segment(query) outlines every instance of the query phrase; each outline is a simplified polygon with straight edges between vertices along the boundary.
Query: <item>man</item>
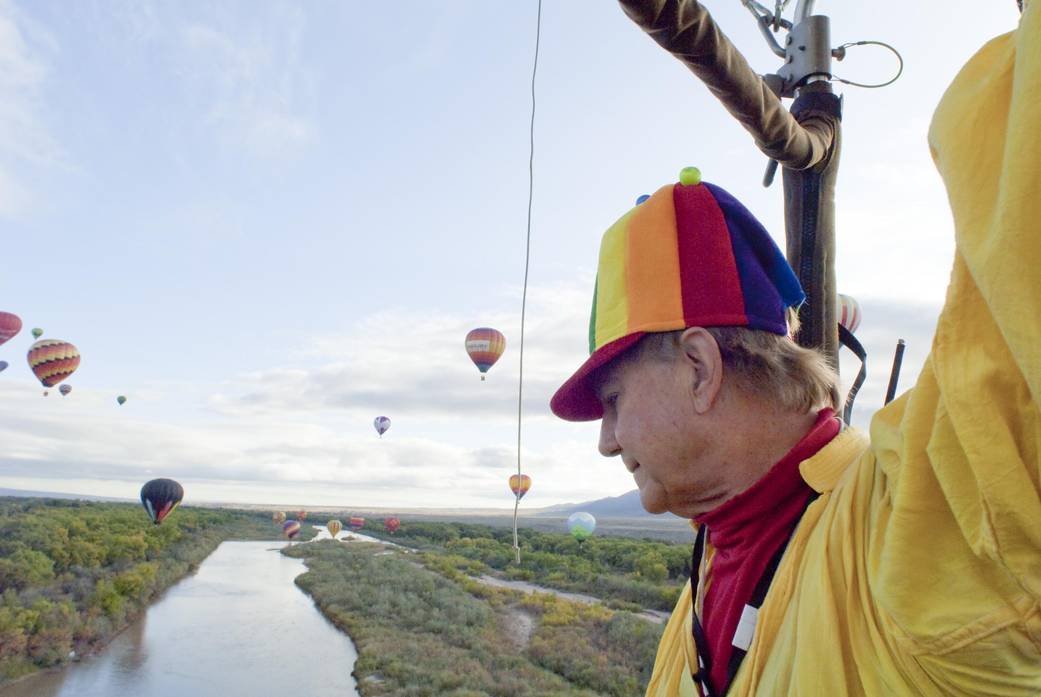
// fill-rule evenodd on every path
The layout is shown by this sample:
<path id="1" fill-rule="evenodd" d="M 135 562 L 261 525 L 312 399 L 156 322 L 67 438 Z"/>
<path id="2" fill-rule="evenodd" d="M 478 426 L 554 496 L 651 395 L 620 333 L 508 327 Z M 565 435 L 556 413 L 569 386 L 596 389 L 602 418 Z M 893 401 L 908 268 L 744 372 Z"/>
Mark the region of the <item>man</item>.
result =
<path id="1" fill-rule="evenodd" d="M 590 330 L 591 356 L 552 398 L 553 411 L 569 421 L 602 419 L 599 448 L 605 456 L 619 456 L 636 480 L 645 509 L 690 517 L 698 528 L 693 575 L 663 635 L 647 695 L 1041 695 L 1041 226 L 1041 8 L 1028 3 L 1018 30 L 989 42 L 963 69 L 941 102 L 930 130 L 930 145 L 949 194 L 955 219 L 957 251 L 948 294 L 929 357 L 914 388 L 875 415 L 869 438 L 838 423 L 829 402 L 834 377 L 823 362 L 788 338 L 802 293 L 788 265 L 761 226 L 734 198 L 690 169 L 623 216 L 603 237 Z"/>

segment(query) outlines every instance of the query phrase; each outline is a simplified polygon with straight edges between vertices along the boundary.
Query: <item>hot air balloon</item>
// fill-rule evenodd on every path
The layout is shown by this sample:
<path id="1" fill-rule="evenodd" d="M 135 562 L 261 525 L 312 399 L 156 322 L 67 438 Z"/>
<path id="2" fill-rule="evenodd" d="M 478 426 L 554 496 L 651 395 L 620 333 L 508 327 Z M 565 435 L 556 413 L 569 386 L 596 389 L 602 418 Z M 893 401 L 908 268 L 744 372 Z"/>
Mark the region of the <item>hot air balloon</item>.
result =
<path id="1" fill-rule="evenodd" d="M 384 520 L 384 527 L 390 534 L 394 534 L 400 526 L 400 520 L 396 517 L 389 517 Z"/>
<path id="2" fill-rule="evenodd" d="M 9 364 L 5 361 L 0 361 L 0 372 L 2 372 L 8 368 Z"/>
<path id="3" fill-rule="evenodd" d="M 302 522 L 307 519 L 308 512 L 303 510 L 298 512 L 298 519 L 301 523 Z"/>
<path id="4" fill-rule="evenodd" d="M 29 365 L 35 375 L 45 387 L 52 387 L 63 381 L 76 370 L 80 362 L 80 355 L 75 346 L 62 340 L 49 339 L 35 342 L 30 348 L 27 357 Z"/>
<path id="5" fill-rule="evenodd" d="M 68 395 L 72 390 L 72 385 L 64 384 L 59 387 L 59 391 L 63 397 Z"/>
<path id="6" fill-rule="evenodd" d="M 282 526 L 283 534 L 285 534 L 288 539 L 292 540 L 298 535 L 301 529 L 301 525 L 300 522 L 293 520 L 286 520 Z"/>
<path id="7" fill-rule="evenodd" d="M 379 416 L 374 419 L 374 426 L 380 438 L 391 427 L 391 420 L 385 416 Z"/>
<path id="8" fill-rule="evenodd" d="M 44 334 L 44 330 L 40 328 L 32 328 L 31 332 L 34 339 L 38 339 Z"/>
<path id="9" fill-rule="evenodd" d="M 19 333 L 22 327 L 22 321 L 18 316 L 12 313 L 4 312 L 0 312 L 0 346 Z"/>
<path id="10" fill-rule="evenodd" d="M 338 520 L 334 519 L 328 521 L 326 526 L 329 533 L 334 540 L 342 529 L 342 523 Z"/>
<path id="11" fill-rule="evenodd" d="M 158 526 L 180 503 L 184 494 L 183 487 L 177 482 L 171 479 L 162 478 L 149 481 L 141 489 L 140 498 L 153 523 Z"/>
<path id="12" fill-rule="evenodd" d="M 568 530 L 573 537 L 580 542 L 582 542 L 591 536 L 595 530 L 596 526 L 596 521 L 593 515 L 586 512 L 575 512 L 567 519 L 567 526 Z"/>
<path id="13" fill-rule="evenodd" d="M 855 333 L 861 321 L 861 311 L 858 302 L 851 296 L 839 294 L 837 296 L 839 304 L 838 313 L 838 322 L 843 326 L 851 333 Z"/>
<path id="14" fill-rule="evenodd" d="M 465 341 L 465 348 L 468 354 L 481 373 L 481 380 L 485 380 L 485 374 L 496 362 L 504 352 L 506 343 L 504 335 L 500 332 L 492 328 L 478 328 L 470 331 L 467 335 Z"/>
<path id="15" fill-rule="evenodd" d="M 365 517 L 352 516 L 349 520 L 349 524 L 352 529 L 357 532 L 363 528 L 365 524 Z"/>
<path id="16" fill-rule="evenodd" d="M 272 514 L 272 519 L 275 524 L 280 525 L 285 522 L 286 518 L 286 513 L 279 511 Z"/>
<path id="17" fill-rule="evenodd" d="M 519 499 L 523 498 L 530 488 L 531 484 L 531 478 L 527 475 L 511 475 L 509 478 L 509 486 L 513 493 Z"/>
<path id="18" fill-rule="evenodd" d="M 116 397 L 118 398 L 116 399 L 117 403 L 121 406 L 126 403 L 127 399 L 125 396 L 121 395 Z"/>

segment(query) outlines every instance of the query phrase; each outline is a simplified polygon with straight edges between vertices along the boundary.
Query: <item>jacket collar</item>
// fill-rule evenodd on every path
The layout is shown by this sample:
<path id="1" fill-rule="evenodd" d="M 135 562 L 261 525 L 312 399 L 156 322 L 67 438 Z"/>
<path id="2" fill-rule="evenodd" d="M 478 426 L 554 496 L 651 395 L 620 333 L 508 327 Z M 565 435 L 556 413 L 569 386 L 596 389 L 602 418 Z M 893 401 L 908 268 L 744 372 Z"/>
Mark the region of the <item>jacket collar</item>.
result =
<path id="1" fill-rule="evenodd" d="M 805 482 L 818 493 L 824 493 L 833 490 L 848 467 L 858 459 L 861 453 L 869 447 L 870 441 L 864 433 L 851 427 L 844 427 L 842 431 L 816 454 L 805 460 L 799 466 L 800 472 Z"/>

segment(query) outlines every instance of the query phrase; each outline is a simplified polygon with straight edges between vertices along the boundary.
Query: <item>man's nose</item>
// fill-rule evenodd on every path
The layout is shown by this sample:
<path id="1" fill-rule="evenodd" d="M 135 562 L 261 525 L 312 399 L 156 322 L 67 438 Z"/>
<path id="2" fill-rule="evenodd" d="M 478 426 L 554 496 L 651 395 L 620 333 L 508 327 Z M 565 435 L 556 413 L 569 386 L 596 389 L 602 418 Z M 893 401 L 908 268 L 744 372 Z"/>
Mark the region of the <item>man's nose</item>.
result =
<path id="1" fill-rule="evenodd" d="M 601 421 L 600 435 L 599 440 L 598 447 L 601 454 L 606 457 L 612 457 L 620 454 L 621 448 L 616 439 L 615 434 L 615 419 L 611 416 L 605 413 Z"/>

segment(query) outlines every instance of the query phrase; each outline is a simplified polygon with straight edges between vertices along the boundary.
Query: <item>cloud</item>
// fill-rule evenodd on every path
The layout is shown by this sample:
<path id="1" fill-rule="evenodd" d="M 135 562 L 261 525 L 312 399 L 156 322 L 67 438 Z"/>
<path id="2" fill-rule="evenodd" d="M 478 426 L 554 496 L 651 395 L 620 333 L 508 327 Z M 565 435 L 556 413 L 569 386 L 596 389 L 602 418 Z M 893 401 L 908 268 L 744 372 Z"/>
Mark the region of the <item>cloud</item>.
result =
<path id="1" fill-rule="evenodd" d="M 81 386 L 66 400 L 53 395 L 45 400 L 28 378 L 0 382 L 0 486 L 131 496 L 148 477 L 173 476 L 188 486 L 196 500 L 353 506 L 509 506 L 505 480 L 517 468 L 513 425 L 516 414 L 516 316 L 505 313 L 485 318 L 503 328 L 510 341 L 505 357 L 482 384 L 462 348 L 462 336 L 479 321 L 449 314 L 424 315 L 394 309 L 361 319 L 349 335 L 319 337 L 296 353 L 293 365 L 230 378 L 204 413 L 181 414 L 181 422 L 160 410 L 165 403 L 197 398 L 204 385 L 162 385 L 136 395 L 127 408 L 116 408 L 109 393 Z M 530 507 L 616 495 L 632 488 L 632 479 L 618 461 L 601 458 L 595 449 L 596 424 L 565 424 L 550 417 L 546 403 L 552 390 L 584 357 L 586 285 L 574 283 L 532 289 L 529 307 L 525 434 L 522 462 L 536 484 L 524 503 Z M 909 342 L 901 389 L 910 388 L 929 348 L 939 307 L 862 298 L 864 320 L 858 335 L 869 350 L 870 378 L 858 398 L 854 422 L 863 428 L 882 401 L 895 339 Z M 369 425 L 377 412 L 397 420 L 388 435 L 379 440 Z M 844 362 L 844 379 L 847 385 L 855 373 L 855 361 Z"/>
<path id="2" fill-rule="evenodd" d="M 251 24 L 244 26 L 235 23 L 223 30 L 217 22 L 188 22 L 181 28 L 180 37 L 187 81 L 193 97 L 204 101 L 207 120 L 215 126 L 224 140 L 262 156 L 280 156 L 313 143 L 316 137 L 314 122 L 302 113 L 301 103 L 308 98 L 308 79 L 298 56 L 304 28 L 304 17 L 301 10 L 292 6 L 269 7 Z"/>
<path id="3" fill-rule="evenodd" d="M 507 420 L 516 419 L 519 366 L 519 325 L 517 313 L 500 313 L 477 319 L 445 313 L 433 314 L 402 310 L 387 310 L 365 317 L 348 335 L 319 337 L 299 354 L 298 365 L 261 371 L 231 380 L 224 391 L 214 396 L 210 404 L 221 413 L 230 415 L 347 410 L 365 414 L 409 415 L 453 419 L 473 418 Z M 525 340 L 525 414 L 530 418 L 549 417 L 548 403 L 553 392 L 585 358 L 590 284 L 569 283 L 531 290 Z M 483 383 L 463 350 L 463 339 L 469 330 L 484 323 L 500 328 L 507 335 L 507 350 Z"/>
<path id="4" fill-rule="evenodd" d="M 41 100 L 48 73 L 48 55 L 57 50 L 53 37 L 18 11 L 9 1 L 0 0 L 0 216 L 11 217 L 28 207 L 33 199 L 32 191 L 24 182 L 26 168 L 47 168 L 66 164 L 64 152 L 45 125 Z"/>

